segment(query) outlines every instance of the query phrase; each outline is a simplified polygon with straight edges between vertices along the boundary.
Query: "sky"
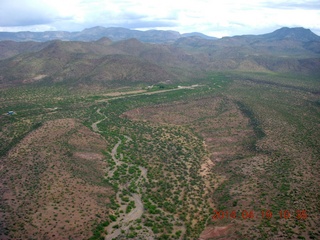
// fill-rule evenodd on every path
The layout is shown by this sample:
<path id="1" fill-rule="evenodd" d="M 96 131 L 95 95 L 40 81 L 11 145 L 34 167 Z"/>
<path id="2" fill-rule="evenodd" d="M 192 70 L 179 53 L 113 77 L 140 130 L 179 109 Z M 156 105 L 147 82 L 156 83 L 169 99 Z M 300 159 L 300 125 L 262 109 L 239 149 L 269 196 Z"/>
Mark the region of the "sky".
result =
<path id="1" fill-rule="evenodd" d="M 320 36 L 320 0 L 268 0 L 162 0 L 158 1 L 150 0 L 0 0 L 0 31 L 7 31 L 11 32 L 22 31 L 80 31 L 84 29 L 97 26 L 108 27 L 121 27 L 140 30 L 156 29 L 161 30 L 173 30 L 181 33 L 194 32 L 201 32 L 210 36 L 221 37 L 248 34 L 259 34 L 271 32 L 282 27 L 302 27 L 310 29 Z"/>

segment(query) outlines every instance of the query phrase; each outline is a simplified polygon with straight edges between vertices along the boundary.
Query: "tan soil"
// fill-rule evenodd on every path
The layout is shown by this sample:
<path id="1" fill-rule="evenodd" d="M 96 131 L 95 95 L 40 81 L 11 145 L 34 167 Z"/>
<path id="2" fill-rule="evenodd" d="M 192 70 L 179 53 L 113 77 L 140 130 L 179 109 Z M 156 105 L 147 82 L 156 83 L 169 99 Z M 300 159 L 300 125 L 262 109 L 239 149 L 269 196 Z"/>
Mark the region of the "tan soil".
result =
<path id="1" fill-rule="evenodd" d="M 219 162 L 234 156 L 239 153 L 244 153 L 248 152 L 243 142 L 253 135 L 253 131 L 248 126 L 248 120 L 241 112 L 238 108 L 232 101 L 218 97 L 210 98 L 185 102 L 179 102 L 149 107 L 134 109 L 123 114 L 123 117 L 142 121 L 147 120 L 155 123 L 180 125 L 189 127 L 203 137 L 206 154 L 202 161 L 199 170 L 199 174 L 203 179 L 206 187 L 205 192 L 212 196 L 215 189 L 228 178 L 223 175 L 214 173 L 215 163 Z M 210 226 L 200 235 L 205 239 L 220 237 L 224 236 L 228 229 L 234 227 L 228 226 L 212 227 Z M 210 207 L 215 208 L 214 200 L 209 198 L 208 203 Z"/>
<path id="2" fill-rule="evenodd" d="M 96 102 L 107 102 L 110 100 L 124 98 L 126 98 L 139 95 L 153 95 L 155 94 L 167 92 L 180 90 L 183 89 L 193 89 L 196 87 L 200 87 L 200 85 L 195 85 L 193 86 L 183 86 L 179 88 L 169 89 L 165 90 L 161 90 L 152 92 L 146 92 L 146 90 L 140 90 L 129 92 L 119 92 L 115 93 L 115 96 L 113 93 L 109 93 L 112 95 L 105 94 L 105 96 L 114 96 L 113 98 L 97 100 Z M 132 94 L 132 96 L 126 96 L 124 95 L 129 95 L 127 94 Z"/>
<path id="3" fill-rule="evenodd" d="M 74 157 L 81 158 L 88 160 L 103 160 L 104 158 L 104 156 L 103 155 L 98 153 L 84 152 L 75 152 L 73 155 Z"/>
<path id="4" fill-rule="evenodd" d="M 113 97 L 125 95 L 134 94 L 146 92 L 146 90 L 134 90 L 136 91 L 121 92 L 115 92 L 104 94 L 104 96 L 109 96 Z"/>
<path id="5" fill-rule="evenodd" d="M 26 239 L 30 237 L 37 239 L 67 239 L 69 235 L 74 239 L 85 239 L 91 237 L 95 221 L 100 218 L 105 219 L 109 214 L 109 210 L 106 206 L 112 193 L 111 188 L 101 185 L 104 175 L 103 169 L 107 166 L 101 151 L 107 147 L 106 141 L 98 134 L 94 133 L 74 119 L 61 119 L 47 122 L 41 127 L 28 135 L 15 147 L 9 153 L 7 157 L 1 159 L 1 166 L 7 169 L 2 178 L 0 186 L 1 195 L 0 200 L 6 211 L 0 214 L 5 226 L 10 230 L 12 239 Z M 5 239 L 6 237 L 0 233 L 0 239 Z"/>
<path id="6" fill-rule="evenodd" d="M 199 240 L 216 239 L 225 239 L 223 240 L 231 239 L 227 237 L 229 229 L 233 226 L 229 225 L 228 226 L 224 226 L 220 227 L 221 226 L 211 227 L 207 227 L 201 234 L 199 238 Z"/>
<path id="7" fill-rule="evenodd" d="M 104 117 L 104 118 L 95 122 L 91 125 L 93 131 L 96 132 L 100 132 L 100 130 L 99 130 L 97 125 L 101 122 L 105 120 L 107 117 L 103 114 L 101 113 L 101 109 L 97 109 L 97 110 L 96 112 L 100 115 Z"/>
<path id="8" fill-rule="evenodd" d="M 38 75 L 32 78 L 23 80 L 23 83 L 30 83 L 38 81 L 48 76 L 46 75 Z"/>

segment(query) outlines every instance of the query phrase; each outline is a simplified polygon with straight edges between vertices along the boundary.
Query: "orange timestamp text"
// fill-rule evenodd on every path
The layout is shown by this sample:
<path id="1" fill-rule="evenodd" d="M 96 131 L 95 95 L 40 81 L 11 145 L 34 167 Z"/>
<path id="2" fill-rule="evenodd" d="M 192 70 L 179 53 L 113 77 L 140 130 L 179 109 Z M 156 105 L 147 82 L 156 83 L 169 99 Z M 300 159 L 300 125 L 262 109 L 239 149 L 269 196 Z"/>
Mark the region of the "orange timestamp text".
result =
<path id="1" fill-rule="evenodd" d="M 294 217 L 298 220 L 306 220 L 308 216 L 306 210 L 297 210 L 296 209 L 295 214 L 288 210 L 281 210 L 274 214 L 271 210 L 261 210 L 260 212 L 256 212 L 252 210 L 232 211 L 218 210 L 214 210 L 214 213 L 212 217 L 213 220 L 232 219 L 240 218 L 241 219 L 259 219 L 257 218 L 270 220 L 273 216 L 276 215 L 281 218 L 285 219 L 289 219 L 293 217 Z"/>

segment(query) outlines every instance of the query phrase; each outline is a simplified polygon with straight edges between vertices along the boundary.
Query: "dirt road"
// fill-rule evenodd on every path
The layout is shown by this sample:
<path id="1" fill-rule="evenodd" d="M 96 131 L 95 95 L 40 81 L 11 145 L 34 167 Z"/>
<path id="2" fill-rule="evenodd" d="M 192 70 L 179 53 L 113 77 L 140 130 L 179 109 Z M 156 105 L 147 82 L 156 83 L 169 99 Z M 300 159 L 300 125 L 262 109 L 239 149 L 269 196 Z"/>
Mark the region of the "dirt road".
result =
<path id="1" fill-rule="evenodd" d="M 160 93 L 175 91 L 179 90 L 188 89 L 192 89 L 203 86 L 204 85 L 193 85 L 191 86 L 179 86 L 178 88 L 162 90 L 151 92 L 145 92 L 129 95 L 121 95 L 119 96 L 106 99 L 96 100 L 96 102 L 108 102 L 109 100 L 113 100 L 117 99 L 133 97 L 137 96 L 148 95 L 152 95 Z"/>

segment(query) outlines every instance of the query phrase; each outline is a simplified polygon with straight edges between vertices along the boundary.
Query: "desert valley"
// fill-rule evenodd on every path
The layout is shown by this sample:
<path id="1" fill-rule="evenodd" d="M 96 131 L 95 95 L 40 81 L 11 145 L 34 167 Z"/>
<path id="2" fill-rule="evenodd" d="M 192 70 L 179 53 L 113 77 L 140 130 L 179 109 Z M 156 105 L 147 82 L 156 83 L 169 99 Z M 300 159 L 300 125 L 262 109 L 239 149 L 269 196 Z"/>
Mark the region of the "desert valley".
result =
<path id="1" fill-rule="evenodd" d="M 213 38 L 200 33 L 181 34 L 177 32 L 156 30 L 142 31 L 119 28 L 94 27 L 78 32 L 0 32 L 0 239 L 203 239 L 320 239 L 320 38 L 310 30 L 303 28 L 281 28 L 267 34 Z"/>

